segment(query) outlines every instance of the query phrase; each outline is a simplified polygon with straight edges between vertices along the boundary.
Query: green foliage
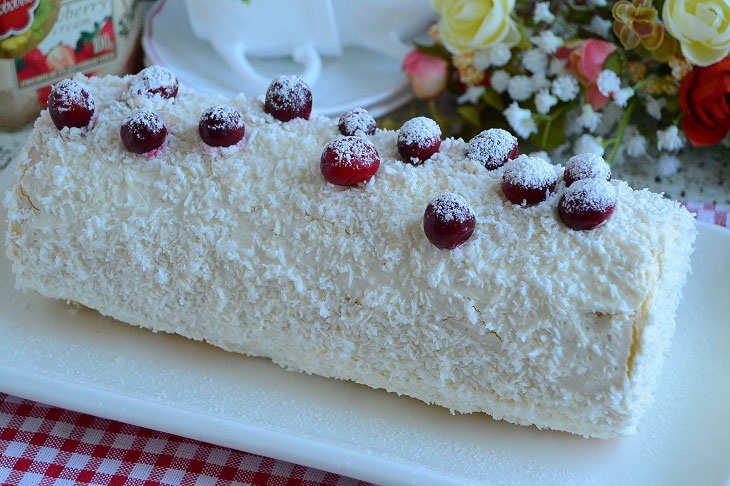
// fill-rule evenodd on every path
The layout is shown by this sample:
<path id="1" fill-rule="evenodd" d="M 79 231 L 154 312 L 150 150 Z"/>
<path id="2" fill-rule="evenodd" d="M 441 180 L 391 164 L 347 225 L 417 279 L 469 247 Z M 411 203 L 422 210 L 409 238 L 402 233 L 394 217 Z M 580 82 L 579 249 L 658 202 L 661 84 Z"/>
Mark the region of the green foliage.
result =
<path id="1" fill-rule="evenodd" d="M 446 59 L 447 61 L 451 61 L 451 55 L 447 49 L 442 45 L 438 44 L 432 45 L 428 45 L 420 44 L 416 43 L 415 46 L 418 50 L 428 55 L 439 57 Z"/>
<path id="2" fill-rule="evenodd" d="M 616 51 L 608 57 L 604 65 L 604 70 L 610 70 L 616 73 L 620 78 L 624 72 L 625 64 L 624 59 L 619 51 Z"/>
<path id="3" fill-rule="evenodd" d="M 505 105 L 501 97 L 495 90 L 491 88 L 487 88 L 480 98 L 486 105 L 500 112 L 504 111 Z"/>
<path id="4" fill-rule="evenodd" d="M 460 105 L 457 107 L 457 111 L 461 117 L 468 123 L 477 128 L 481 126 L 481 119 L 479 110 L 476 106 L 472 105 L 464 104 L 466 105 Z"/>

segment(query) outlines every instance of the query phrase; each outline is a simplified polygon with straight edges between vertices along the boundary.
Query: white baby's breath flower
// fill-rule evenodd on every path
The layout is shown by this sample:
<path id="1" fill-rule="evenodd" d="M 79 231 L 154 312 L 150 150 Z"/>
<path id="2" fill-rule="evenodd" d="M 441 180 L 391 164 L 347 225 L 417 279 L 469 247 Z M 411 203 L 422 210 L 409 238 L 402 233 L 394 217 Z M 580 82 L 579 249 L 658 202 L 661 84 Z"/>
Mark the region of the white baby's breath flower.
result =
<path id="1" fill-rule="evenodd" d="M 547 23 L 551 23 L 555 20 L 555 16 L 550 10 L 550 1 L 545 1 L 541 2 L 536 2 L 533 17 L 533 21 L 537 24 L 543 22 Z"/>
<path id="2" fill-rule="evenodd" d="M 560 46 L 562 46 L 564 42 L 562 38 L 554 34 L 552 30 L 545 30 L 540 32 L 537 36 L 533 36 L 531 40 L 539 49 L 548 54 L 554 54 Z"/>
<path id="3" fill-rule="evenodd" d="M 558 76 L 562 75 L 567 74 L 566 61 L 563 59 L 559 59 L 554 57 L 550 60 L 548 70 L 548 75 L 553 76 Z"/>
<path id="4" fill-rule="evenodd" d="M 531 77 L 531 80 L 533 91 L 534 92 L 550 87 L 551 83 L 546 77 L 544 73 L 537 73 Z"/>
<path id="5" fill-rule="evenodd" d="M 547 68 L 548 62 L 547 55 L 541 49 L 533 48 L 524 52 L 522 59 L 522 63 L 526 70 L 532 73 L 544 73 Z"/>
<path id="6" fill-rule="evenodd" d="M 658 174 L 662 176 L 670 176 L 676 173 L 679 169 L 681 165 L 681 162 L 679 158 L 673 155 L 665 153 L 661 155 L 657 161 Z"/>
<path id="7" fill-rule="evenodd" d="M 602 70 L 597 79 L 597 86 L 601 94 L 608 97 L 620 90 L 620 86 L 621 82 L 619 78 L 615 72 L 610 70 Z"/>
<path id="8" fill-rule="evenodd" d="M 549 155 L 546 151 L 539 151 L 528 154 L 531 157 L 541 158 L 549 163 L 552 163 L 551 159 Z"/>
<path id="9" fill-rule="evenodd" d="M 609 38 L 612 26 L 612 22 L 597 15 L 591 18 L 591 20 L 588 26 L 588 30 L 604 38 Z"/>
<path id="10" fill-rule="evenodd" d="M 553 94 L 563 101 L 569 101 L 575 98 L 578 94 L 580 89 L 577 81 L 573 76 L 565 74 L 557 77 L 552 83 L 551 88 Z"/>
<path id="11" fill-rule="evenodd" d="M 581 112 L 576 121 L 580 125 L 593 134 L 601 121 L 601 114 L 594 111 L 590 104 L 583 104 Z"/>
<path id="12" fill-rule="evenodd" d="M 504 44 L 497 44 L 489 49 L 489 58 L 491 65 L 499 67 L 503 66 L 509 62 L 511 58 L 511 52 L 510 47 Z"/>
<path id="13" fill-rule="evenodd" d="M 524 101 L 530 98 L 533 92 L 531 79 L 524 75 L 519 75 L 511 78 L 507 89 L 510 97 L 511 98 L 516 101 Z"/>
<path id="14" fill-rule="evenodd" d="M 650 95 L 644 95 L 645 106 L 646 110 L 649 115 L 658 120 L 662 118 L 662 110 L 666 105 L 666 99 L 662 98 L 658 99 L 653 97 Z"/>
<path id="15" fill-rule="evenodd" d="M 620 107 L 624 108 L 628 105 L 628 100 L 634 96 L 634 89 L 630 87 L 626 87 L 628 88 L 623 88 L 619 90 L 614 93 L 613 98 L 614 102 Z"/>
<path id="16" fill-rule="evenodd" d="M 671 125 L 665 129 L 657 131 L 657 146 L 659 150 L 666 150 L 672 152 L 678 151 L 680 149 L 684 146 L 685 142 L 677 126 Z"/>
<path id="17" fill-rule="evenodd" d="M 645 154 L 648 143 L 646 138 L 640 133 L 636 127 L 632 125 L 628 125 L 625 130 L 625 133 L 623 141 L 627 154 L 632 157 L 638 157 Z"/>
<path id="18" fill-rule="evenodd" d="M 574 152 L 578 154 L 583 153 L 593 153 L 603 157 L 605 151 L 603 147 L 603 138 L 594 136 L 588 134 L 584 134 L 577 139 L 574 145 Z"/>
<path id="19" fill-rule="evenodd" d="M 491 67 L 491 58 L 489 49 L 476 49 L 473 55 L 472 62 L 475 68 L 481 71 L 484 71 Z"/>
<path id="20" fill-rule="evenodd" d="M 483 86 L 477 86 L 469 85 L 466 90 L 462 95 L 457 98 L 457 104 L 463 104 L 467 103 L 476 104 L 481 96 L 487 89 Z"/>
<path id="21" fill-rule="evenodd" d="M 541 89 L 535 96 L 535 103 L 537 111 L 542 114 L 547 114 L 550 110 L 558 101 L 556 97 L 550 94 L 549 90 L 545 89 Z"/>
<path id="22" fill-rule="evenodd" d="M 596 135 L 607 136 L 614 131 L 615 128 L 625 113 L 625 110 L 614 103 L 609 103 L 600 111 L 601 115 L 601 121 L 595 132 Z"/>
<path id="23" fill-rule="evenodd" d="M 507 88 L 509 84 L 511 77 L 506 71 L 502 70 L 497 70 L 492 73 L 490 80 L 490 84 L 493 89 L 498 93 L 503 93 Z"/>
<path id="24" fill-rule="evenodd" d="M 504 110 L 503 114 L 510 126 L 519 137 L 526 139 L 532 134 L 537 132 L 537 127 L 530 110 L 521 108 L 517 102 L 513 102 L 508 108 Z"/>

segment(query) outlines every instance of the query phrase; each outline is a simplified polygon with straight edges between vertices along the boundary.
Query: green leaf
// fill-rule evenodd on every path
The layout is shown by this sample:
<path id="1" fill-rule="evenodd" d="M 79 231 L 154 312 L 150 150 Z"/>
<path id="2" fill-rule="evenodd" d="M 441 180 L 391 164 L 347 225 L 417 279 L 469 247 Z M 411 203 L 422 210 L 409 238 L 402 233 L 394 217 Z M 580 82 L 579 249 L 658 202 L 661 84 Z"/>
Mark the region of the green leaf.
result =
<path id="1" fill-rule="evenodd" d="M 476 127 L 480 127 L 481 123 L 479 111 L 475 106 L 471 105 L 459 105 L 456 109 L 460 116 L 470 124 Z"/>
<path id="2" fill-rule="evenodd" d="M 505 107 L 503 101 L 501 97 L 495 90 L 491 88 L 487 88 L 485 92 L 481 96 L 481 100 L 485 102 L 489 106 L 500 112 L 504 111 Z"/>
<path id="3" fill-rule="evenodd" d="M 82 31 L 77 42 L 75 47 L 75 51 L 79 51 L 87 44 L 93 42 L 93 40 L 101 31 L 101 26 L 98 22 L 94 22 L 94 30 L 91 32 L 86 31 Z"/>
<path id="4" fill-rule="evenodd" d="M 623 60 L 621 54 L 617 51 L 609 56 L 604 64 L 604 70 L 610 70 L 614 72 L 621 77 L 623 70 Z"/>
<path id="5" fill-rule="evenodd" d="M 537 120 L 538 132 L 530 137 L 531 141 L 543 150 L 549 151 L 555 149 L 566 142 L 565 127 L 566 114 L 568 110 L 566 105 L 556 111 L 549 117 Z"/>
<path id="6" fill-rule="evenodd" d="M 530 49 L 533 45 L 526 32 L 523 23 L 517 23 L 518 30 L 520 35 L 520 41 L 518 45 L 519 48 L 525 50 Z"/>
<path id="7" fill-rule="evenodd" d="M 415 43 L 415 47 L 422 52 L 429 55 L 433 56 L 440 57 L 450 60 L 451 55 L 447 49 L 443 45 L 437 44 L 431 46 Z"/>
<path id="8" fill-rule="evenodd" d="M 680 104 L 679 97 L 677 96 L 668 96 L 666 97 L 667 103 L 665 109 L 670 113 L 675 113 L 679 112 L 680 108 Z"/>

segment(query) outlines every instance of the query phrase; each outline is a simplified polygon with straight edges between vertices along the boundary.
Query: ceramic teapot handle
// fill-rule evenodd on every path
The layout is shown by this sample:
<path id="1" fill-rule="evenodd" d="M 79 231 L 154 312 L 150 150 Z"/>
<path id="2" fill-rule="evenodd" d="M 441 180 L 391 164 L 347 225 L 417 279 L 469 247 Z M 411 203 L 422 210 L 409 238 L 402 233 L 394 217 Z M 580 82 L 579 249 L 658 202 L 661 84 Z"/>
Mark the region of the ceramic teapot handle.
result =
<path id="1" fill-rule="evenodd" d="M 270 78 L 259 73 L 250 63 L 246 54 L 246 46 L 240 42 L 233 43 L 219 39 L 215 39 L 210 42 L 214 48 L 224 60 L 236 73 L 244 83 L 247 91 L 255 93 L 264 93 L 271 82 Z M 321 75 L 322 67 L 321 59 L 312 41 L 308 41 L 295 49 L 292 55 L 293 59 L 304 66 L 300 75 L 310 87 L 314 85 Z"/>

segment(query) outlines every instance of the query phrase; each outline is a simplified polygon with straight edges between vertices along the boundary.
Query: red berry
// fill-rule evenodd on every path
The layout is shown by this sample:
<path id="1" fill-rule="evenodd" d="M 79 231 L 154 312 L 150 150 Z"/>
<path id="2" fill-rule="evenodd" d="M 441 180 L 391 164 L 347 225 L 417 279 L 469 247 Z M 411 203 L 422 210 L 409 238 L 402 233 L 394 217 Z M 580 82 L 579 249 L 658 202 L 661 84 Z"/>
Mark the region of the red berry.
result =
<path id="1" fill-rule="evenodd" d="M 157 114 L 148 110 L 140 110 L 128 118 L 122 125 L 120 131 L 121 139 L 129 151 L 139 154 L 145 154 L 159 148 L 164 142 L 166 138 L 167 132 L 166 126 Z"/>
<path id="2" fill-rule="evenodd" d="M 347 136 L 354 136 L 359 129 L 366 135 L 372 135 L 375 133 L 376 125 L 374 118 L 370 115 L 368 111 L 362 108 L 355 108 L 342 115 L 339 119 L 338 126 L 341 133 Z"/>
<path id="3" fill-rule="evenodd" d="M 543 201 L 547 198 L 547 193 L 554 191 L 557 183 L 557 174 L 553 165 L 541 158 L 522 155 L 506 164 L 502 179 L 502 190 L 507 199 L 515 204 L 533 205 Z"/>
<path id="4" fill-rule="evenodd" d="M 205 111 L 201 117 L 198 128 L 201 139 L 208 145 L 214 147 L 226 147 L 237 144 L 243 137 L 245 133 L 245 126 L 242 118 L 239 112 L 231 106 L 227 105 L 217 105 Z"/>
<path id="5" fill-rule="evenodd" d="M 613 213 L 617 204 L 617 195 L 615 187 L 608 181 L 601 179 L 583 179 L 576 182 L 566 189 L 559 202 L 558 208 L 561 219 L 569 228 L 577 230 L 588 230 L 598 227 L 607 221 Z"/>
<path id="6" fill-rule="evenodd" d="M 429 203 L 425 210 L 423 224 L 425 234 L 431 243 L 440 249 L 453 249 L 465 242 L 474 232 L 476 220 L 473 211 L 466 201 L 461 196 L 451 193 L 444 193 Z"/>
<path id="7" fill-rule="evenodd" d="M 494 170 L 504 165 L 509 160 L 515 159 L 519 154 L 518 139 L 504 129 L 489 129 L 482 132 L 470 140 L 467 147 L 466 154 L 468 158 L 482 164 L 489 170 Z"/>
<path id="8" fill-rule="evenodd" d="M 601 156 L 591 153 L 585 153 L 571 157 L 566 164 L 564 175 L 564 179 L 567 186 L 571 185 L 578 180 L 592 178 L 611 181 L 611 171 L 610 167 Z"/>
<path id="9" fill-rule="evenodd" d="M 265 98 L 264 111 L 270 114 L 278 120 L 285 122 L 298 118 L 309 119 L 312 108 L 312 96 L 309 86 L 298 76 L 280 76 L 273 80 L 267 91 Z"/>
<path id="10" fill-rule="evenodd" d="M 88 126 L 94 113 L 95 107 L 94 99 L 85 86 L 78 82 L 70 79 L 65 79 L 54 85 L 48 99 L 48 107 L 50 116 L 55 126 L 60 130 L 65 127 L 75 127 L 79 128 Z"/>
<path id="11" fill-rule="evenodd" d="M 436 153 L 439 150 L 441 142 L 441 130 L 437 123 L 432 119 L 425 117 L 416 117 L 404 123 L 398 135 L 397 144 L 399 152 L 405 161 L 415 165 L 419 165 Z"/>
<path id="12" fill-rule="evenodd" d="M 167 99 L 177 97 L 179 84 L 175 75 L 170 71 L 164 67 L 155 65 L 145 68 L 136 75 L 130 84 L 129 91 L 133 96 L 155 97 L 156 96 Z"/>
<path id="13" fill-rule="evenodd" d="M 372 143 L 360 137 L 348 136 L 329 143 L 325 148 L 321 156 L 320 164 L 321 172 L 327 181 L 337 185 L 348 186 L 369 180 L 378 170 L 380 163 L 380 156 Z"/>

